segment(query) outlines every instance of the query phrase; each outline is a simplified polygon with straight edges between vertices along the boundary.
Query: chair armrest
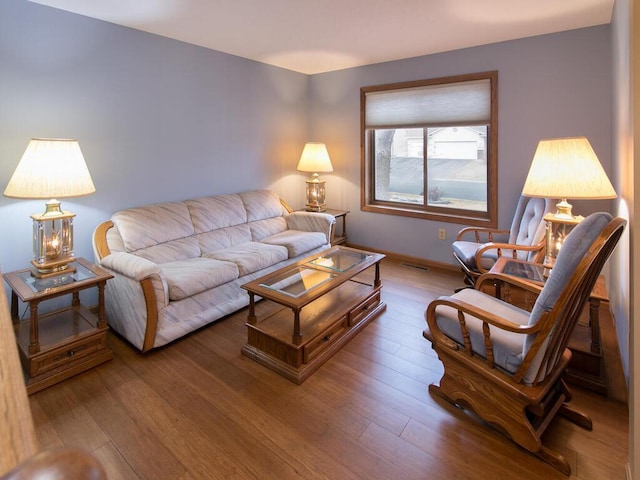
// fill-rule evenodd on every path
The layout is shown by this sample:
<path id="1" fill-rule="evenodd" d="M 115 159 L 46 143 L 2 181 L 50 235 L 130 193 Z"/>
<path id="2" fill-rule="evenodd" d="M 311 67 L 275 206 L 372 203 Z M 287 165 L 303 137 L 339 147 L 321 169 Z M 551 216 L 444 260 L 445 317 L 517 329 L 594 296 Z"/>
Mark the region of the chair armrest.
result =
<path id="1" fill-rule="evenodd" d="M 493 242 L 486 243 L 479 248 L 476 252 L 475 258 L 476 266 L 481 273 L 489 272 L 487 268 L 483 267 L 482 258 L 487 252 L 495 251 L 497 257 L 503 256 L 503 251 L 507 250 L 511 252 L 511 257 L 515 259 L 518 252 L 541 252 L 545 245 L 544 241 L 532 246 Z"/>
<path id="2" fill-rule="evenodd" d="M 289 229 L 310 232 L 320 232 L 325 234 L 328 243 L 331 241 L 331 233 L 333 226 L 335 223 L 335 217 L 329 214 L 316 212 L 307 212 L 297 211 L 286 216 L 287 225 Z"/>
<path id="3" fill-rule="evenodd" d="M 473 235 L 475 243 L 480 243 L 493 242 L 493 235 L 509 235 L 510 230 L 502 230 L 483 227 L 467 227 L 460 230 L 457 235 L 456 240 L 457 241 L 463 240 L 466 235 Z"/>
<path id="4" fill-rule="evenodd" d="M 47 450 L 39 453 L 19 464 L 13 469 L 2 476 L 0 480 L 33 480 L 56 479 L 95 480 L 106 480 L 107 476 L 102 466 L 94 456 L 84 450 L 73 448 L 63 448 L 59 449 Z"/>
<path id="5" fill-rule="evenodd" d="M 492 326 L 515 333 L 524 334 L 528 334 L 535 333 L 538 329 L 536 325 L 525 326 L 509 321 L 490 312 L 469 303 L 450 296 L 441 296 L 429 304 L 426 312 L 427 322 L 432 332 L 437 331 L 443 336 L 445 335 L 439 329 L 436 322 L 435 311 L 438 306 L 448 306 L 458 310 L 464 314 L 471 315 Z"/>
<path id="6" fill-rule="evenodd" d="M 445 296 L 438 298 L 430 303 L 425 314 L 429 332 L 426 331 L 422 334 L 436 346 L 458 351 L 460 347 L 458 343 L 449 337 L 439 328 L 436 318 L 436 307 L 444 306 L 452 308 L 458 311 L 457 317 L 463 341 L 464 352 L 471 357 L 475 355 L 471 340 L 471 335 L 466 323 L 466 317 L 471 316 L 475 317 L 482 322 L 482 328 L 483 342 L 486 356 L 484 361 L 490 369 L 494 367 L 492 328 L 523 335 L 524 344 L 524 335 L 535 334 L 541 330 L 539 322 L 533 325 L 521 325 L 507 320 L 481 308 L 454 297 Z"/>
<path id="7" fill-rule="evenodd" d="M 489 272 L 483 274 L 478 278 L 474 287 L 477 290 L 482 291 L 483 287 L 489 284 L 492 286 L 498 282 L 530 292 L 538 296 L 544 287 L 526 280 L 522 278 L 501 273 L 493 273 Z"/>

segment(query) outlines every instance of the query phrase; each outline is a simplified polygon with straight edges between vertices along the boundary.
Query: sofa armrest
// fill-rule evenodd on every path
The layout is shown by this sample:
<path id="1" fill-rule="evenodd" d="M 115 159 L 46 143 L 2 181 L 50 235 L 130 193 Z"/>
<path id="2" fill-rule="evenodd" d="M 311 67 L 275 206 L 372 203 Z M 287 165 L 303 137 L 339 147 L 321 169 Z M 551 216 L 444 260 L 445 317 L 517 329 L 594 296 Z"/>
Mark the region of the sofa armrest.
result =
<path id="1" fill-rule="evenodd" d="M 151 283 L 152 290 L 155 294 L 155 302 L 158 308 L 168 305 L 169 299 L 169 293 L 168 286 L 161 269 L 158 265 L 151 261 L 126 252 L 115 252 L 106 256 L 100 261 L 100 265 L 117 275 L 121 275 L 137 282 L 140 282 L 144 289 L 148 288 L 145 284 Z"/>
<path id="2" fill-rule="evenodd" d="M 332 229 L 335 224 L 335 217 L 332 215 L 324 213 L 295 211 L 286 217 L 288 229 L 311 232 L 320 232 L 324 233 L 327 239 L 327 243 L 331 241 Z"/>
<path id="3" fill-rule="evenodd" d="M 158 265 L 148 260 L 126 252 L 114 252 L 101 259 L 100 264 L 102 266 L 133 279 L 139 281 L 156 274 L 161 275 L 161 270 Z"/>

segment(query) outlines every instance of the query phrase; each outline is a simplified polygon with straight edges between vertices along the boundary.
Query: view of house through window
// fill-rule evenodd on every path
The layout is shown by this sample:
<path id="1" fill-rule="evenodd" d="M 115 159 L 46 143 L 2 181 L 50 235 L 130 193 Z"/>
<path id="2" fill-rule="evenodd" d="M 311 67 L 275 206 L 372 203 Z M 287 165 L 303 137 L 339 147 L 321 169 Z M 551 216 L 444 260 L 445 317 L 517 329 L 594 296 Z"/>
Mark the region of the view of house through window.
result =
<path id="1" fill-rule="evenodd" d="M 496 112 L 497 72 L 365 88 L 361 89 L 364 156 L 362 163 L 363 173 L 362 206 L 363 210 L 473 224 L 494 224 L 496 219 L 497 125 Z"/>
<path id="2" fill-rule="evenodd" d="M 454 126 L 429 128 L 385 129 L 374 130 L 375 142 L 375 199 L 385 201 L 422 205 L 426 202 L 428 206 L 445 206 L 451 208 L 473 210 L 487 212 L 487 125 L 480 126 Z"/>

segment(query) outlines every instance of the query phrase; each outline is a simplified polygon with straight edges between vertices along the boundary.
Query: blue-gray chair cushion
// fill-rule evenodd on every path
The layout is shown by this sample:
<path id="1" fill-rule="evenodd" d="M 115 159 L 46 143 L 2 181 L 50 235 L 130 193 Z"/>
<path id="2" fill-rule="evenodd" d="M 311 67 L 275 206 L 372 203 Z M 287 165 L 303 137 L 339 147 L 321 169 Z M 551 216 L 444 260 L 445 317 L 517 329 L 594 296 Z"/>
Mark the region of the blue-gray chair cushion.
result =
<path id="1" fill-rule="evenodd" d="M 528 324 L 533 325 L 538 322 L 542 315 L 552 309 L 578 265 L 599 235 L 612 219 L 611 215 L 605 212 L 598 212 L 590 215 L 573 229 L 566 238 L 545 285 L 533 306 Z M 538 371 L 544 351 L 543 346 L 531 365 L 529 371 Z M 535 334 L 528 335 L 524 343 L 523 356 L 524 357 L 535 339 Z"/>
<path id="2" fill-rule="evenodd" d="M 524 335 L 510 332 L 491 326 L 491 337 L 493 344 L 494 361 L 496 365 L 511 373 L 515 373 L 522 362 Z M 476 290 L 469 288 L 455 293 L 452 298 L 468 303 L 519 325 L 527 325 L 529 318 L 529 312 Z M 443 333 L 463 346 L 463 338 L 457 314 L 459 310 L 446 306 L 438 306 L 436 312 L 436 323 Z M 482 328 L 482 321 L 476 317 L 469 315 L 465 315 L 466 324 L 470 335 L 472 349 L 476 354 L 486 358 L 486 352 Z"/>

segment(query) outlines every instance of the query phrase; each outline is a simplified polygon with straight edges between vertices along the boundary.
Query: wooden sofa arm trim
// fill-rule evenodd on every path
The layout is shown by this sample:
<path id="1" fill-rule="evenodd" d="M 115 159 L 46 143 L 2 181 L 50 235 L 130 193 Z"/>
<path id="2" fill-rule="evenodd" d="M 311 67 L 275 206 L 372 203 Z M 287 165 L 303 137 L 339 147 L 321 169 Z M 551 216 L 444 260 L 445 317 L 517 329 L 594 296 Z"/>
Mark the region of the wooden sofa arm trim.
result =
<path id="1" fill-rule="evenodd" d="M 114 226 L 113 222 L 109 220 L 102 223 L 95 229 L 94 234 L 94 241 L 95 247 L 100 259 L 105 257 L 111 253 L 106 239 L 107 231 Z"/>
<path id="2" fill-rule="evenodd" d="M 281 198 L 280 197 L 280 202 L 282 206 L 286 209 L 289 214 L 293 213 L 294 211 L 287 203 L 286 201 Z"/>
<path id="3" fill-rule="evenodd" d="M 144 295 L 147 314 L 146 326 L 142 349 L 142 353 L 148 351 L 154 347 L 158 323 L 158 318 L 157 301 L 153 284 L 151 278 L 146 278 L 140 281 L 140 283 Z"/>

